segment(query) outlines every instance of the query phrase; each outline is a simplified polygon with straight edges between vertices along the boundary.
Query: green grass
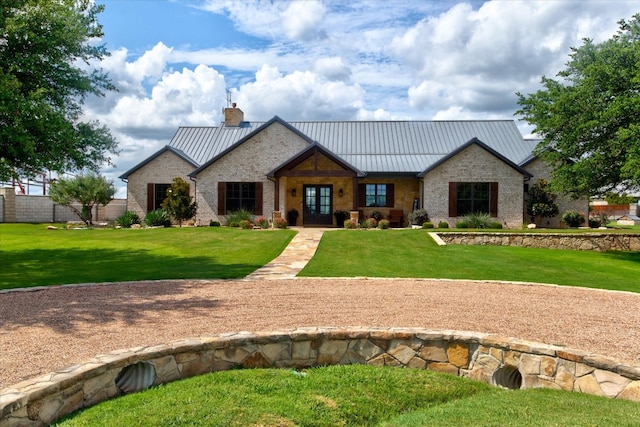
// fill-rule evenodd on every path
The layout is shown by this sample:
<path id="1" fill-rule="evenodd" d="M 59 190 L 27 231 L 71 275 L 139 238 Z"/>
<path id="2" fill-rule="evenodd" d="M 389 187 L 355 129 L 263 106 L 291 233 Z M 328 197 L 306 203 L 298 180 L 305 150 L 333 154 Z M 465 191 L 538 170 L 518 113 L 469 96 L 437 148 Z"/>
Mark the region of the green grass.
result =
<path id="1" fill-rule="evenodd" d="M 0 224 L 0 257 L 2 264 L 0 271 L 0 289 L 75 283 L 173 279 L 241 278 L 275 258 L 286 246 L 296 233 L 292 230 L 251 231 L 217 227 L 183 228 L 49 230 L 42 224 Z"/>
<path id="2" fill-rule="evenodd" d="M 617 252 L 600 253 L 596 252 L 496 246 L 449 245 L 440 247 L 428 235 L 428 230 L 393 230 L 389 231 L 337 231 L 324 233 L 316 254 L 299 275 L 311 277 L 384 277 L 466 279 L 516 281 L 534 282 L 640 292 L 640 252 Z"/>
<path id="3" fill-rule="evenodd" d="M 430 426 L 635 426 L 640 425 L 640 404 L 581 394 L 539 389 L 514 391 L 495 388 L 483 383 L 431 371 L 357 365 L 307 369 L 302 372 L 272 369 L 223 371 L 191 378 L 101 403 L 56 424 L 60 426 L 224 426 Z"/>

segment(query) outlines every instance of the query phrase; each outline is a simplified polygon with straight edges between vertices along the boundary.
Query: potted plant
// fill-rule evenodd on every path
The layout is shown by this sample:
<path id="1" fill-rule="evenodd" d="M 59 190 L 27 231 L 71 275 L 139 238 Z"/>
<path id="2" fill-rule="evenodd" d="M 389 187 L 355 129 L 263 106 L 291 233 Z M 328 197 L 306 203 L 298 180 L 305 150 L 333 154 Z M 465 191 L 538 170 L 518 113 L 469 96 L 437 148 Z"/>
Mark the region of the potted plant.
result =
<path id="1" fill-rule="evenodd" d="M 299 215 L 299 212 L 295 209 L 291 209 L 293 210 L 288 211 L 287 216 L 287 223 L 290 225 L 295 226 Z"/>
<path id="2" fill-rule="evenodd" d="M 344 222 L 350 215 L 348 211 L 342 210 L 337 210 L 334 212 L 334 216 L 336 219 L 336 223 L 337 227 L 344 227 Z"/>
<path id="3" fill-rule="evenodd" d="M 375 222 L 379 222 L 383 217 L 382 213 L 379 211 L 373 211 L 371 215 L 371 218 L 373 218 L 377 221 Z"/>

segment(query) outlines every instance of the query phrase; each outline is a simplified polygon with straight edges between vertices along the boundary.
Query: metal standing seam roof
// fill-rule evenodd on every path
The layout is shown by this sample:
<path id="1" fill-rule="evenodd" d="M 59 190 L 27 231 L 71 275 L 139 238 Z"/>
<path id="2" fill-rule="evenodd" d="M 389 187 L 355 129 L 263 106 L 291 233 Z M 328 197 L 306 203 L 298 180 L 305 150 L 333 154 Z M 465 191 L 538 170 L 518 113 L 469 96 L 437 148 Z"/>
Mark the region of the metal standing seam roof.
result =
<path id="1" fill-rule="evenodd" d="M 426 169 L 475 137 L 514 163 L 519 164 L 530 156 L 533 148 L 531 143 L 524 140 L 513 120 L 483 120 L 479 121 L 319 121 L 283 122 L 296 129 L 363 172 L 372 173 L 418 173 Z M 168 145 L 183 152 L 201 166 L 268 122 L 244 122 L 238 127 L 180 127 Z"/>

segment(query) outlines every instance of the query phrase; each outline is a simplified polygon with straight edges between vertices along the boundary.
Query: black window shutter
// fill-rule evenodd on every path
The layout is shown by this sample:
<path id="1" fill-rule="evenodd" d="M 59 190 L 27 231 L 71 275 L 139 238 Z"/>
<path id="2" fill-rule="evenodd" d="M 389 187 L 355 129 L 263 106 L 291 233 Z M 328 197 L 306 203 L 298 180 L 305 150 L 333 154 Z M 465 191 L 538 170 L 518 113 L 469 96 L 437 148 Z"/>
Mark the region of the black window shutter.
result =
<path id="1" fill-rule="evenodd" d="M 366 201 L 366 197 L 365 193 L 366 189 L 366 185 L 364 184 L 358 184 L 358 188 L 357 201 L 358 207 L 365 207 Z"/>
<path id="2" fill-rule="evenodd" d="M 394 184 L 388 184 L 386 185 L 387 189 L 387 197 L 385 206 L 388 207 L 394 207 Z"/>
<path id="3" fill-rule="evenodd" d="M 146 208 L 148 213 L 154 210 L 155 208 L 154 203 L 155 205 L 155 184 L 153 183 L 148 183 L 147 186 L 147 206 Z"/>
<path id="4" fill-rule="evenodd" d="M 226 192 L 226 183 L 224 182 L 218 182 L 217 190 L 218 192 L 218 215 L 224 215 L 226 214 L 225 210 Z"/>
<path id="5" fill-rule="evenodd" d="M 498 182 L 491 182 L 490 185 L 490 192 L 489 196 L 490 200 L 490 216 L 493 217 L 497 217 L 498 215 Z"/>
<path id="6" fill-rule="evenodd" d="M 263 182 L 256 182 L 255 185 L 255 215 L 263 215 Z"/>
<path id="7" fill-rule="evenodd" d="M 457 217 L 457 183 L 455 182 L 449 182 L 449 217 Z"/>

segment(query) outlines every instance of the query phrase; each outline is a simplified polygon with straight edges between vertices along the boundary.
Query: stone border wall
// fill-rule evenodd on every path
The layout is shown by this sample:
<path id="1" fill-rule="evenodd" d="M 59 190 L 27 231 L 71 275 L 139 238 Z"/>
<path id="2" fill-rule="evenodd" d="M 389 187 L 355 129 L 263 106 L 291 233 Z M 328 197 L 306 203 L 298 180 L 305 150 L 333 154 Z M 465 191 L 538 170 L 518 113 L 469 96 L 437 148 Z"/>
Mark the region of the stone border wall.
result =
<path id="1" fill-rule="evenodd" d="M 89 361 L 36 378 L 25 381 L 0 391 L 0 426 L 40 426 L 48 424 L 72 412 L 122 394 L 139 391 L 152 386 L 210 372 L 238 368 L 305 368 L 324 365 L 347 364 L 362 364 L 427 369 L 458 375 L 513 389 L 544 387 L 640 401 L 640 367 L 621 364 L 610 358 L 561 347 L 503 338 L 488 334 L 456 331 L 435 331 L 418 328 L 373 329 L 357 327 L 353 328 L 306 328 L 283 331 L 255 333 L 245 332 L 224 334 L 207 338 L 178 341 L 170 344 L 122 350 L 99 356 Z"/>
<path id="2" fill-rule="evenodd" d="M 574 233 L 570 234 L 558 233 L 511 233 L 489 232 L 441 232 L 437 234 L 445 244 L 488 245 L 498 245 L 538 248 L 579 250 L 589 250 L 603 252 L 611 250 L 626 251 L 640 251 L 640 234 L 598 233 Z"/>

